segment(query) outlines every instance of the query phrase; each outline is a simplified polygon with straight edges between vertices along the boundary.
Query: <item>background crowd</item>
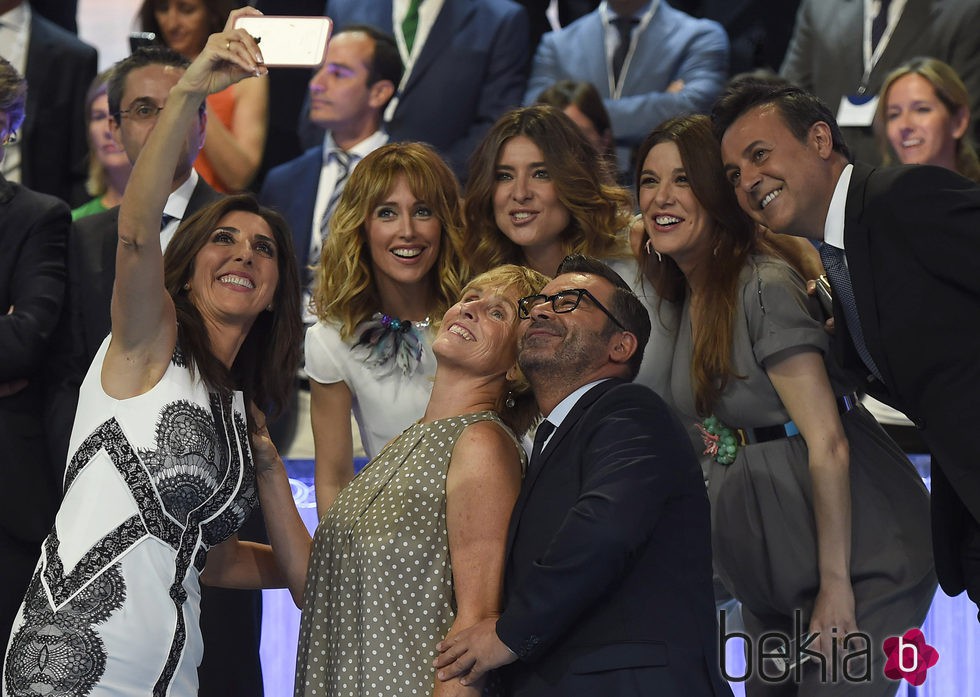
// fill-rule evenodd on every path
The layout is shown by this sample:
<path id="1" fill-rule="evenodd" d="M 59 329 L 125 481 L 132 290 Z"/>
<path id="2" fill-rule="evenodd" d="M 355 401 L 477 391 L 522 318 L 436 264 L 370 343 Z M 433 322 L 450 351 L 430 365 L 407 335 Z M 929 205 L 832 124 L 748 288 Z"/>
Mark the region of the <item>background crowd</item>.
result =
<path id="1" fill-rule="evenodd" d="M 936 586 L 980 600 L 980 477 L 961 423 L 978 412 L 968 390 L 977 383 L 973 334 L 960 329 L 980 312 L 976 282 L 980 168 L 980 0 L 798 0 L 793 2 L 652 0 L 257 0 L 255 9 L 271 15 L 327 15 L 335 24 L 322 64 L 312 70 L 263 68 L 251 41 L 226 25 L 237 3 L 220 0 L 144 0 L 133 20 L 133 55 L 97 75 L 98 51 L 76 38 L 76 3 L 0 0 L 0 447 L 0 635 L 32 647 L 25 626 L 85 601 L 93 578 L 118 582 L 95 557 L 126 556 L 119 585 L 170 562 L 180 575 L 202 573 L 204 582 L 154 586 L 202 635 L 161 640 L 168 664 L 203 660 L 195 678 L 169 666 L 159 680 L 198 680 L 201 694 L 260 695 L 260 587 L 288 586 L 304 609 L 297 692 L 353 694 L 342 666 L 364 658 L 348 639 L 364 606 L 334 597 L 309 607 L 302 600 L 354 582 L 373 608 L 393 603 L 386 564 L 367 580 L 370 561 L 342 559 L 364 517 L 385 530 L 415 516 L 445 518 L 410 533 L 438 551 L 402 571 L 436 599 L 434 616 L 394 615 L 426 626 L 425 637 L 392 637 L 383 649 L 434 685 L 435 642 L 459 634 L 442 668 L 489 649 L 478 631 L 501 595 L 512 605 L 496 633 L 519 657 L 545 666 L 513 678 L 535 695 L 562 669 L 567 638 L 545 637 L 546 650 L 527 645 L 526 574 L 507 565 L 531 555 L 506 525 L 519 492 L 536 421 L 561 402 L 530 397 L 542 366 L 524 362 L 523 319 L 543 323 L 599 307 L 608 328 L 643 337 L 605 376 L 650 387 L 672 410 L 661 427 L 687 434 L 709 496 L 715 603 L 738 601 L 749 634 L 790 630 L 795 609 L 804 611 L 810 631 L 894 635 L 922 622 Z M 167 438 L 201 440 L 181 424 L 163 434 L 161 384 L 201 411 L 208 440 L 230 428 L 219 468 L 242 481 L 202 494 L 211 474 L 162 463 L 149 482 L 125 481 L 137 504 L 78 527 L 93 512 L 78 501 L 104 485 L 93 437 L 146 457 Z M 288 502 L 280 459 L 298 430 L 311 427 L 315 446 L 315 486 L 322 529 L 310 540 Z M 147 527 L 182 551 L 164 562 L 119 539 L 91 552 L 136 516 L 181 519 L 186 531 Z M 600 279 L 598 296 L 628 292 L 651 322 L 642 330 L 579 288 L 553 284 L 576 274 Z M 883 279 L 885 259 L 927 297 L 898 310 L 886 300 L 906 294 Z M 902 451 L 933 453 L 932 543 L 928 494 Z M 473 440 L 505 463 L 491 477 L 472 479 Z M 330 655 L 316 649 L 318 626 L 334 613 L 342 616 Z M 103 626 L 109 674 L 129 675 L 111 657 L 129 638 Z M 823 309 L 807 283 L 827 270 L 835 299 Z M 60 545 L 89 576 L 48 572 Z M 893 694 L 875 654 L 865 695 Z M 469 332 L 495 350 L 494 361 L 452 343 Z M 903 241 L 914 220 L 934 243 L 877 241 L 885 228 Z M 724 694 L 710 667 L 706 680 L 663 689 Z M 910 357 L 914 329 L 943 346 Z M 41 603 L 41 582 L 75 588 Z M 459 501 L 483 515 L 477 540 Z M 353 460 L 360 447 L 373 463 L 355 480 Z M 562 265 L 570 254 L 601 261 L 603 267 Z M 812 671 L 786 694 L 806 694 L 817 679 Z M 478 508 L 480 486 L 492 492 L 498 505 Z M 847 242 L 842 278 L 831 255 Z M 781 158 L 799 143 L 807 149 L 785 167 Z M 229 283 L 249 290 L 229 300 Z M 111 611 L 132 612 L 122 596 Z"/>

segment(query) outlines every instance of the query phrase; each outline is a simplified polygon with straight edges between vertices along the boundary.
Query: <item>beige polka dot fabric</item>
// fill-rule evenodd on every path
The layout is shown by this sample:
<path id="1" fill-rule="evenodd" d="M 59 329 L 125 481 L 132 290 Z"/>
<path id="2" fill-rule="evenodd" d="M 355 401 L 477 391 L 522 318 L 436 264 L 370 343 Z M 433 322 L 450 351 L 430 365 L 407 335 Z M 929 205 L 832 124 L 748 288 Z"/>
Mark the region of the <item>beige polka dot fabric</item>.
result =
<path id="1" fill-rule="evenodd" d="M 494 412 L 486 411 L 412 426 L 390 444 L 343 490 L 319 524 L 314 537 L 300 630 L 295 687 L 295 696 L 366 697 L 396 695 L 431 695 L 435 678 L 431 663 L 436 654 L 435 645 L 446 635 L 456 615 L 446 527 L 445 482 L 453 447 L 466 425 L 491 419 L 505 428 Z"/>

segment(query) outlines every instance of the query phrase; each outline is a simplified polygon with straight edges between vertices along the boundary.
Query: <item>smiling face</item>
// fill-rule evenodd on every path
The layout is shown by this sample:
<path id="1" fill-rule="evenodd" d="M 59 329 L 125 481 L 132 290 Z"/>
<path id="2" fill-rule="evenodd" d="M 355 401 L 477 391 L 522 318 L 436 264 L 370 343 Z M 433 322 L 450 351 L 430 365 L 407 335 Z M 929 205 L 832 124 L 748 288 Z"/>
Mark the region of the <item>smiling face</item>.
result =
<path id="1" fill-rule="evenodd" d="M 106 93 L 102 92 L 94 98 L 90 107 L 88 128 L 91 150 L 98 159 L 104 169 L 108 171 L 130 167 L 130 162 L 122 146 L 113 138 L 110 123 L 111 119 L 109 114 L 108 99 Z"/>
<path id="2" fill-rule="evenodd" d="M 506 141 L 500 151 L 496 167 L 493 205 L 495 222 L 500 231 L 513 242 L 525 250 L 525 255 L 538 258 L 556 255 L 559 261 L 563 255 L 561 235 L 570 223 L 570 213 L 561 201 L 545 163 L 542 151 L 529 137 L 518 135 Z"/>
<path id="3" fill-rule="evenodd" d="M 163 34 L 164 43 L 170 48 L 189 59 L 195 58 L 203 49 L 209 35 L 208 12 L 203 0 L 161 0 L 154 6 L 154 16 Z"/>
<path id="4" fill-rule="evenodd" d="M 372 210 L 365 224 L 368 245 L 375 282 L 384 297 L 387 289 L 398 292 L 410 292 L 420 285 L 430 283 L 429 275 L 437 260 L 441 244 L 442 224 L 427 203 L 418 199 L 409 187 L 405 175 L 399 175 L 387 195 Z"/>
<path id="5" fill-rule="evenodd" d="M 956 170 L 956 141 L 963 136 L 968 125 L 968 117 L 963 109 L 954 116 L 938 97 L 933 86 L 926 78 L 913 72 L 896 79 L 890 87 L 886 96 L 885 117 L 887 138 L 902 164 L 930 164 Z"/>
<path id="6" fill-rule="evenodd" d="M 790 131 L 777 107 L 771 104 L 764 104 L 748 111 L 735 120 L 723 136 L 721 146 L 726 176 L 735 189 L 740 206 L 757 222 L 776 232 L 820 239 L 836 182 L 847 160 L 833 150 L 829 126 L 822 122 L 813 123 L 803 142 Z"/>
<path id="7" fill-rule="evenodd" d="M 434 352 L 441 364 L 451 362 L 475 374 L 490 376 L 504 375 L 517 361 L 517 338 L 521 325 L 518 318 L 517 303 L 520 293 L 516 286 L 484 285 L 475 281 L 462 290 L 461 299 L 446 312 L 439 333 L 432 346 Z"/>
<path id="8" fill-rule="evenodd" d="M 278 262 L 279 251 L 275 242 L 273 233 L 267 222 L 259 216 L 245 211 L 232 211 L 221 218 L 216 229 L 211 232 L 207 241 L 195 256 L 189 291 L 192 302 L 206 319 L 250 325 L 253 320 L 273 303 L 279 279 Z"/>
<path id="9" fill-rule="evenodd" d="M 671 256 L 684 271 L 711 252 L 710 219 L 692 190 L 686 170 L 676 143 L 665 141 L 654 146 L 646 156 L 640 175 L 638 187 L 640 208 L 646 230 L 657 252 Z"/>
<path id="10" fill-rule="evenodd" d="M 565 313 L 555 313 L 550 302 L 545 302 L 532 309 L 529 318 L 523 322 L 518 364 L 534 385 L 545 379 L 566 379 L 573 375 L 583 385 L 582 378 L 607 365 L 612 343 L 618 335 L 617 328 L 600 308 L 584 295 L 575 310 Z M 576 272 L 558 275 L 539 292 L 544 295 L 550 296 L 564 290 L 580 288 L 589 290 L 607 309 L 613 305 L 614 286 L 606 279 L 590 274 Z"/>

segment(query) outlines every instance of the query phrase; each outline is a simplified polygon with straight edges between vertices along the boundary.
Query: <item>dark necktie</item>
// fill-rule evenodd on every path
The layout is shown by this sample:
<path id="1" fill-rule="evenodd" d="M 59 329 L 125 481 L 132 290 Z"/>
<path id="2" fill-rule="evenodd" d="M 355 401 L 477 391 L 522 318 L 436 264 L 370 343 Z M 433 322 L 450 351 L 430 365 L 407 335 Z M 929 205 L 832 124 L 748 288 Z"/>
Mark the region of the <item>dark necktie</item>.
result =
<path id="1" fill-rule="evenodd" d="M 850 275 L 845 263 L 845 254 L 843 250 L 826 243 L 821 243 L 819 253 L 834 293 L 838 298 L 844 311 L 846 325 L 850 333 L 855 347 L 863 363 L 877 379 L 881 381 L 881 375 L 872 358 L 865 342 L 851 283 Z"/>
<path id="2" fill-rule="evenodd" d="M 408 9 L 402 24 L 402 32 L 405 42 L 408 54 L 410 55 L 413 48 L 418 26 L 419 18 L 419 7 L 422 0 L 410 0 Z"/>
<path id="3" fill-rule="evenodd" d="M 613 54 L 612 61 L 614 84 L 618 84 L 620 75 L 631 44 L 631 36 L 633 27 L 639 24 L 639 20 L 632 17 L 615 17 L 611 21 L 618 31 L 619 37 L 619 42 Z"/>
<path id="4" fill-rule="evenodd" d="M 538 426 L 534 436 L 532 451 L 528 466 L 529 474 L 532 469 L 536 469 L 540 467 L 540 457 L 543 446 L 545 442 L 554 431 L 556 427 L 553 423 L 547 420 L 543 420 Z"/>
<path id="5" fill-rule="evenodd" d="M 879 5 L 879 10 L 872 22 L 871 35 L 871 46 L 872 52 L 875 50 L 884 34 L 888 23 L 888 11 L 891 0 L 880 0 Z"/>
<path id="6" fill-rule="evenodd" d="M 165 213 L 163 213 L 161 217 L 161 223 L 160 230 L 162 231 L 171 221 L 178 220 L 176 217 Z"/>

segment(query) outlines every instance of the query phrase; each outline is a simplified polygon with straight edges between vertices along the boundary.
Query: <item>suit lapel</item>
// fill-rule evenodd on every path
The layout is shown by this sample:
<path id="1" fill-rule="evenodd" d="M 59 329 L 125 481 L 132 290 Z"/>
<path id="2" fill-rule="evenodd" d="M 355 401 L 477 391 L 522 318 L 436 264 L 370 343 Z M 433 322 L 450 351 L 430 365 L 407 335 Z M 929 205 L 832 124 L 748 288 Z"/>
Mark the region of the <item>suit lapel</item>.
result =
<path id="1" fill-rule="evenodd" d="M 867 194 L 868 180 L 874 169 L 861 164 L 855 164 L 849 186 L 845 209 L 844 243 L 853 292 L 866 346 L 886 383 L 892 383 L 886 357 L 881 350 L 882 344 L 879 328 L 879 320 L 875 295 L 874 268 L 870 247 L 870 229 L 861 221 Z M 864 367 L 859 358 L 858 363 Z"/>
<path id="2" fill-rule="evenodd" d="M 609 379 L 595 386 L 583 395 L 574 406 L 552 436 L 546 447 L 536 461 L 528 462 L 527 474 L 511 517 L 508 534 L 507 551 L 507 558 L 509 558 L 510 550 L 518 528 L 521 516 L 530 493 L 541 474 L 560 450 L 563 442 L 576 427 L 584 413 L 606 392 L 624 381 L 617 379 Z"/>
<path id="3" fill-rule="evenodd" d="M 443 5 L 430 32 L 429 33 L 412 69 L 409 79 L 402 93 L 409 93 L 421 77 L 438 58 L 443 55 L 445 47 L 449 45 L 469 21 L 476 10 L 475 3 L 470 0 L 455 2 L 447 0 Z"/>
<path id="4" fill-rule="evenodd" d="M 188 201 L 184 216 L 181 221 L 181 224 L 192 215 L 202 208 L 209 204 L 223 197 L 222 195 L 214 190 L 204 179 L 199 177 L 198 183 L 196 184 L 191 196 Z"/>

